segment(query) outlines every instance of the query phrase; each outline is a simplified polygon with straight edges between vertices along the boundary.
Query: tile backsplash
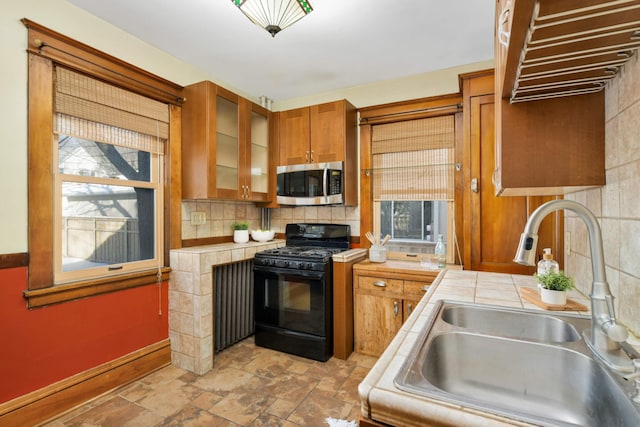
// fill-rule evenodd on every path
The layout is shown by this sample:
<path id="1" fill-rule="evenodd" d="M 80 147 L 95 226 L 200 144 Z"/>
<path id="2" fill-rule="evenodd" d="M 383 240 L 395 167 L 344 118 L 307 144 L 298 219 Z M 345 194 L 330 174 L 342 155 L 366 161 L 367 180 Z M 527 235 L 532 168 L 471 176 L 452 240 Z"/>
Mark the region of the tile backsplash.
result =
<path id="1" fill-rule="evenodd" d="M 587 206 L 598 219 L 602 230 L 607 279 L 615 298 L 615 308 L 620 322 L 626 325 L 636 336 L 640 337 L 640 204 L 639 198 L 640 193 L 640 63 L 637 53 L 608 84 L 605 90 L 605 155 L 606 185 L 601 188 L 587 190 L 566 195 L 566 199 L 574 200 Z M 588 232 L 582 220 L 572 213 L 565 210 L 565 232 L 569 233 L 570 253 L 565 255 L 565 271 L 576 279 L 576 284 L 584 294 L 588 294 L 591 288 L 592 275 Z"/>
<path id="2" fill-rule="evenodd" d="M 232 224 L 236 221 L 243 220 L 249 222 L 250 228 L 257 229 L 261 227 L 262 210 L 252 203 L 244 202 L 205 200 L 183 200 L 182 205 L 182 239 L 193 239 L 213 237 L 229 236 L 233 235 Z M 332 223 L 347 224 L 351 226 L 351 236 L 360 236 L 360 215 L 358 207 L 336 206 L 313 207 L 284 207 L 270 210 L 271 228 L 278 233 L 283 233 L 287 223 L 301 222 L 320 223 Z M 206 223 L 202 225 L 191 225 L 191 212 L 205 212 L 206 218 Z"/>

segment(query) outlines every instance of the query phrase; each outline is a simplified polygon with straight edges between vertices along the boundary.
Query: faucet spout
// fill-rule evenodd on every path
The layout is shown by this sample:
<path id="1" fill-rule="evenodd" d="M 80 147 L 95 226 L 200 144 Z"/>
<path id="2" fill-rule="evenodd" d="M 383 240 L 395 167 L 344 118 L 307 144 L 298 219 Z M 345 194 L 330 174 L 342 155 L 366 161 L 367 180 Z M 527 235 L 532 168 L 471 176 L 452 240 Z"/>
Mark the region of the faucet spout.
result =
<path id="1" fill-rule="evenodd" d="M 591 348 L 604 362 L 618 370 L 626 371 L 632 369 L 630 360 L 620 355 L 622 353 L 620 343 L 626 340 L 628 333 L 627 329 L 616 321 L 613 303 L 613 298 L 606 277 L 603 244 L 601 230 L 597 220 L 591 211 L 581 204 L 571 200 L 553 200 L 538 207 L 530 216 L 523 231 L 514 261 L 524 265 L 535 265 L 536 247 L 538 238 L 537 233 L 541 222 L 550 213 L 560 209 L 569 210 L 577 214 L 583 221 L 587 227 L 588 231 L 593 278 L 592 287 L 590 292 L 592 324 L 590 333 L 586 334 L 587 342 Z"/>

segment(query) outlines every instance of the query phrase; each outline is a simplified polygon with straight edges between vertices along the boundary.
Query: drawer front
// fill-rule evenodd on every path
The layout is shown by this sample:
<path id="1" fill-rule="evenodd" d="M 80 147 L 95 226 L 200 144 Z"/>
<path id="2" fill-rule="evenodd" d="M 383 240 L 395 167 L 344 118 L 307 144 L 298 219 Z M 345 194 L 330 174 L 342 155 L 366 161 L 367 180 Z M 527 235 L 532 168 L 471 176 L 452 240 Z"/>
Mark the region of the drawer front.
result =
<path id="1" fill-rule="evenodd" d="M 373 290 L 385 292 L 396 293 L 402 293 L 403 289 L 403 281 L 398 279 L 389 279 L 377 277 L 363 276 L 359 276 L 357 285 L 359 289 Z"/>
<path id="2" fill-rule="evenodd" d="M 420 295 L 424 295 L 429 289 L 430 283 L 426 282 L 418 281 L 404 280 L 404 294 Z"/>

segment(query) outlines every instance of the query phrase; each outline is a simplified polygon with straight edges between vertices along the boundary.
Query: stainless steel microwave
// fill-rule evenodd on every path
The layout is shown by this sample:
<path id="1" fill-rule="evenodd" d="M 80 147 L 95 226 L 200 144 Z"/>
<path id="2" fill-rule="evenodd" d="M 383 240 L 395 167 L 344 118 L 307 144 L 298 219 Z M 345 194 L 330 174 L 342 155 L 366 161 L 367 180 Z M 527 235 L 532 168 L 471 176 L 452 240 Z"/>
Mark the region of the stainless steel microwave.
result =
<path id="1" fill-rule="evenodd" d="M 285 205 L 325 205 L 340 204 L 344 203 L 343 190 L 343 162 L 329 162 L 327 163 L 305 164 L 282 166 L 277 166 L 277 203 Z"/>

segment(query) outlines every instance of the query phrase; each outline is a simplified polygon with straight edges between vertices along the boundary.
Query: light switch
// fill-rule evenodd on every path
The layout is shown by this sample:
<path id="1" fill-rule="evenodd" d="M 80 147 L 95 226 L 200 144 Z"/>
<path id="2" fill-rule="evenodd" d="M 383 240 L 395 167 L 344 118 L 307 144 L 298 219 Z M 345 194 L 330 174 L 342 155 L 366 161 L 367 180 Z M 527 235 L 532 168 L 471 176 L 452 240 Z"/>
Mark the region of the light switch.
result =
<path id="1" fill-rule="evenodd" d="M 195 212 L 191 212 L 191 225 L 202 225 L 206 223 L 206 213 L 201 211 L 193 211 Z"/>

